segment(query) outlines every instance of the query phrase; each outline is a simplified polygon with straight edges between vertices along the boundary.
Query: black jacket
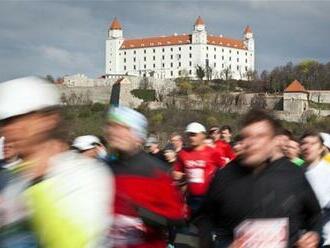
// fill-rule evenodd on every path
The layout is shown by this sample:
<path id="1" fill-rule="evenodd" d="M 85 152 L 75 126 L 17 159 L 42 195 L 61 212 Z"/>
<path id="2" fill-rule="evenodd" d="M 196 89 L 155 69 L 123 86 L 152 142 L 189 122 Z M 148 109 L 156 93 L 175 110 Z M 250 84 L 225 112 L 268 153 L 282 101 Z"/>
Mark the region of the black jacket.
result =
<path id="1" fill-rule="evenodd" d="M 264 169 L 257 174 L 250 169 L 242 166 L 234 160 L 222 170 L 218 170 L 210 187 L 205 204 L 203 208 L 203 214 L 211 218 L 217 233 L 227 239 L 233 239 L 233 229 L 246 219 L 255 218 L 274 218 L 289 217 L 289 231 L 290 247 L 297 241 L 302 231 L 319 231 L 320 227 L 320 218 L 321 210 L 315 195 L 305 177 L 302 169 L 298 168 L 286 158 L 282 158 L 268 164 Z"/>

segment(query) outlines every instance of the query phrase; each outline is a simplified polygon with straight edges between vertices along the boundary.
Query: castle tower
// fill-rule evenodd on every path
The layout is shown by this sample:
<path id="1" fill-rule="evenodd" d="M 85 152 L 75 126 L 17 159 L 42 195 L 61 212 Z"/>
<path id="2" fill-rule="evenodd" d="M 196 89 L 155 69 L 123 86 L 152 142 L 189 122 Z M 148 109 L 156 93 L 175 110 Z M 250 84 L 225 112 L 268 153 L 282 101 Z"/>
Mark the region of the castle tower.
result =
<path id="1" fill-rule="evenodd" d="M 115 17 L 112 22 L 108 30 L 108 37 L 106 41 L 106 67 L 105 65 L 106 74 L 118 74 L 122 73 L 120 70 L 122 62 L 120 57 L 119 50 L 124 40 L 123 37 L 123 33 L 122 26 L 117 17 Z"/>
<path id="2" fill-rule="evenodd" d="M 255 69 L 254 67 L 255 63 L 254 50 L 255 52 L 255 44 L 254 35 L 252 30 L 250 26 L 249 25 L 244 29 L 243 36 L 243 40 L 244 44 L 247 48 L 249 52 L 252 56 L 249 57 L 249 64 L 251 64 L 252 65 L 251 70 L 252 71 L 256 70 Z"/>
<path id="3" fill-rule="evenodd" d="M 308 109 L 308 93 L 304 87 L 298 80 L 294 80 L 284 91 L 283 96 L 283 110 L 291 113 L 301 115 L 305 111 Z"/>

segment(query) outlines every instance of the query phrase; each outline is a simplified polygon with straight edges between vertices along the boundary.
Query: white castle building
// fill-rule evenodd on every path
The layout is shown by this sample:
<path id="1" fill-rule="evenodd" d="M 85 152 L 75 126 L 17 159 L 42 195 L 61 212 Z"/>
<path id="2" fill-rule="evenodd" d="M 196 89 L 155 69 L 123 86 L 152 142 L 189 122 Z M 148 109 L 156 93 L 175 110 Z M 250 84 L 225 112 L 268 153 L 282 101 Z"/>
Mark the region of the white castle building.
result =
<path id="1" fill-rule="evenodd" d="M 197 17 L 192 34 L 176 34 L 168 36 L 149 37 L 136 39 L 124 39 L 122 26 L 116 17 L 114 19 L 108 31 L 108 37 L 106 41 L 106 65 L 105 63 L 106 76 L 111 77 L 118 75 L 125 75 L 148 76 L 159 78 L 176 78 L 184 75 L 193 78 L 197 78 L 196 71 L 197 66 L 201 66 L 205 70 L 212 71 L 212 78 L 229 78 L 246 80 L 249 73 L 255 70 L 255 45 L 253 32 L 249 26 L 245 28 L 242 39 L 234 39 L 225 37 L 221 35 L 212 35 L 207 33 L 205 23 L 201 17 Z"/>

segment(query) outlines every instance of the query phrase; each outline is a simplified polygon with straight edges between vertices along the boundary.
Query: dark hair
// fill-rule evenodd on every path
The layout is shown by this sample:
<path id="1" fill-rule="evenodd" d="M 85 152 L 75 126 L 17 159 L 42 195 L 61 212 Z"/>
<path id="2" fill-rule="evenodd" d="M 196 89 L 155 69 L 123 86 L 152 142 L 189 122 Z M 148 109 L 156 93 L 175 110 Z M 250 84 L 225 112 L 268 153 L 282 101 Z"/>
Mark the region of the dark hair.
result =
<path id="1" fill-rule="evenodd" d="M 304 138 L 309 137 L 317 137 L 322 145 L 323 145 L 324 140 L 323 139 L 319 133 L 320 132 L 318 132 L 314 130 L 310 129 L 310 130 L 305 131 L 301 137 L 300 140 L 302 141 Z"/>
<path id="2" fill-rule="evenodd" d="M 273 135 L 277 135 L 282 134 L 282 130 L 283 130 L 281 123 L 270 114 L 267 112 L 263 110 L 259 109 L 253 109 L 251 110 L 243 116 L 241 127 L 243 128 L 252 124 L 253 124 L 264 121 L 268 123 L 271 127 L 273 131 Z"/>
<path id="3" fill-rule="evenodd" d="M 220 130 L 221 131 L 228 130 L 231 134 L 232 132 L 232 130 L 230 126 L 228 125 L 223 125 Z"/>

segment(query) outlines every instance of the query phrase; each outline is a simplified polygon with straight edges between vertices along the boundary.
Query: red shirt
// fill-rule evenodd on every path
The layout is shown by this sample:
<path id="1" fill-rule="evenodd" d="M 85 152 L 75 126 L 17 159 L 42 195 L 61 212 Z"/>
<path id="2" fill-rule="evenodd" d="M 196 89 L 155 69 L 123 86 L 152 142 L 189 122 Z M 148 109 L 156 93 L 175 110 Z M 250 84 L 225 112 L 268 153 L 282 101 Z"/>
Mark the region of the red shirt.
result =
<path id="1" fill-rule="evenodd" d="M 201 196 L 206 194 L 214 173 L 217 167 L 225 165 L 224 164 L 216 150 L 210 147 L 206 146 L 202 150 L 184 149 L 179 152 L 177 160 L 174 165 L 174 170 L 179 171 L 185 173 L 187 179 L 187 183 L 188 191 L 191 195 L 197 196 Z"/>
<path id="2" fill-rule="evenodd" d="M 222 140 L 219 140 L 215 142 L 215 148 L 218 154 L 220 155 L 221 159 L 225 161 L 225 165 L 226 164 L 230 161 L 234 159 L 236 156 L 230 145 L 226 142 Z"/>

